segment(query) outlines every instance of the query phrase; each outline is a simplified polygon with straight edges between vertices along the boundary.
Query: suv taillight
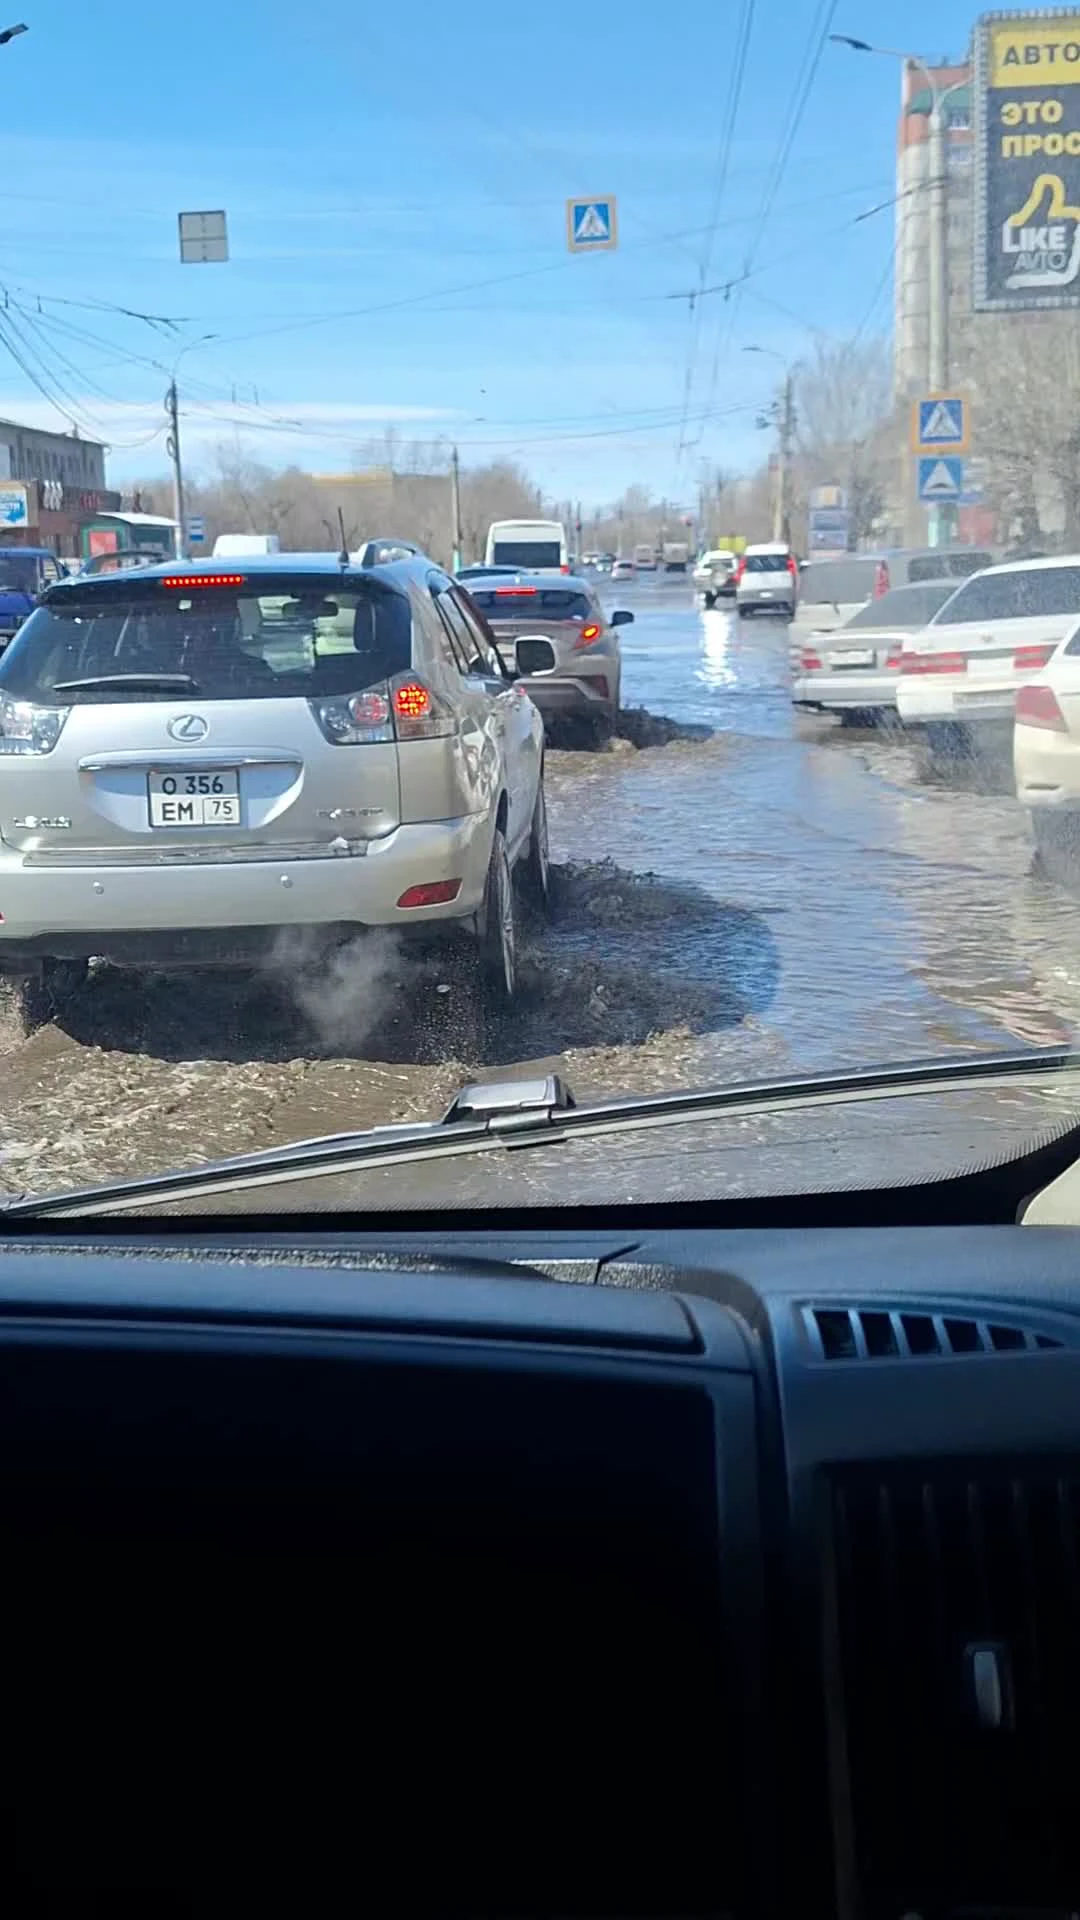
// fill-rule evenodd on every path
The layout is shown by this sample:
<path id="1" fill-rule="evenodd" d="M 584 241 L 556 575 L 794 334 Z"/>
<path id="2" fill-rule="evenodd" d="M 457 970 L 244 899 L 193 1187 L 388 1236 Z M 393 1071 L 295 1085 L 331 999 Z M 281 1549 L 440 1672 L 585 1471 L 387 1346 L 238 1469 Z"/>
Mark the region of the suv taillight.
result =
<path id="1" fill-rule="evenodd" d="M 411 672 L 389 683 L 382 682 L 356 693 L 312 700 L 308 703 L 325 737 L 332 744 L 362 744 L 400 742 L 449 736 L 455 731 L 456 722 L 451 708 Z"/>
<path id="2" fill-rule="evenodd" d="M 49 753 L 55 748 L 70 712 L 69 706 L 46 706 L 12 699 L 8 694 L 0 694 L 0 756 L 9 757 L 41 756 Z"/>
<path id="3" fill-rule="evenodd" d="M 733 578 L 736 586 L 742 581 L 746 570 L 746 565 L 745 558 L 740 557 L 736 565 Z"/>
<path id="4" fill-rule="evenodd" d="M 403 675 L 391 684 L 394 733 L 400 742 L 450 736 L 456 729 L 455 717 L 449 706 L 414 675 Z"/>

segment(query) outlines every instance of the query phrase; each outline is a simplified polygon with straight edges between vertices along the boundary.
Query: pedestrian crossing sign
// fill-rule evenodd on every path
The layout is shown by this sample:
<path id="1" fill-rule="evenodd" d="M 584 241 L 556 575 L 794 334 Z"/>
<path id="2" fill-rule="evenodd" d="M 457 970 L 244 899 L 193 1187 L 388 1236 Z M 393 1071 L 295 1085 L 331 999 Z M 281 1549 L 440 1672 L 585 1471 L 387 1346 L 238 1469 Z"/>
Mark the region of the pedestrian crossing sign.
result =
<path id="1" fill-rule="evenodd" d="M 614 196 L 571 199 L 566 202 L 567 242 L 570 251 L 594 251 L 613 250 L 617 245 L 617 225 L 616 202 Z"/>
<path id="2" fill-rule="evenodd" d="M 936 394 L 913 401 L 911 421 L 911 450 L 918 455 L 928 455 L 937 452 L 962 456 L 969 448 L 969 408 L 965 397 L 955 394 Z"/>

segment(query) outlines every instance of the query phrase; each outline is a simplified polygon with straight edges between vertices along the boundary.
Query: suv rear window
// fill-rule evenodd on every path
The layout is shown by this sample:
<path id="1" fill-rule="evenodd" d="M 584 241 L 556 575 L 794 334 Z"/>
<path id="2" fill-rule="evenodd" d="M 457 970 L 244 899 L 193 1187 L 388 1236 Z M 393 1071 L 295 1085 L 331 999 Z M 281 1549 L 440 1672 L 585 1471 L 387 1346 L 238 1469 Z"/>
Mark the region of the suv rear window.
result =
<path id="1" fill-rule="evenodd" d="M 908 580 L 913 583 L 945 578 L 963 578 L 994 564 L 993 557 L 990 553 L 973 549 L 969 551 L 913 556 L 908 564 Z"/>
<path id="2" fill-rule="evenodd" d="M 1080 614 L 1080 566 L 1060 566 L 977 576 L 964 583 L 934 619 L 933 625 L 950 625 L 968 621 Z"/>
<path id="3" fill-rule="evenodd" d="M 747 554 L 745 558 L 745 570 L 749 572 L 765 572 L 788 571 L 788 557 L 785 553 Z"/>
<path id="4" fill-rule="evenodd" d="M 874 557 L 853 557 L 810 562 L 803 568 L 800 579 L 800 600 L 805 604 L 849 604 L 871 599 L 880 562 Z"/>
<path id="5" fill-rule="evenodd" d="M 471 588 L 469 597 L 489 619 L 517 620 L 541 616 L 565 620 L 590 618 L 593 611 L 585 594 L 565 589 L 501 588 L 489 589 Z"/>
<path id="6" fill-rule="evenodd" d="M 0 658 L 0 688 L 15 697 L 43 704 L 192 699 L 312 698 L 352 692 L 407 669 L 411 663 L 411 611 L 406 597 L 385 588 L 343 588 L 340 578 L 263 576 L 238 588 L 165 588 L 159 580 L 139 582 L 121 575 L 93 587 L 56 588 L 46 603 L 35 611 Z"/>

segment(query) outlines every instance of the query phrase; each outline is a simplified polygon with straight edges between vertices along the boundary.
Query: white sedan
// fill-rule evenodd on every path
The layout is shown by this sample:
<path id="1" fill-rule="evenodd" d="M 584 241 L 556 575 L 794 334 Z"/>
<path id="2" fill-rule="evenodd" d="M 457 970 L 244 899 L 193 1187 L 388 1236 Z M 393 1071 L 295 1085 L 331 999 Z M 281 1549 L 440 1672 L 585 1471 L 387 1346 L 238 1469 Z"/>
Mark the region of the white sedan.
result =
<path id="1" fill-rule="evenodd" d="M 1012 730 L 1017 690 L 1046 666 L 1057 646 L 1080 616 L 1080 554 L 1056 558 L 1006 563 L 972 575 L 959 586 L 925 628 L 904 643 L 897 697 L 898 712 L 905 726 L 925 728 L 932 738 L 951 739 L 992 728 Z"/>
<path id="2" fill-rule="evenodd" d="M 1017 694 L 1013 748 L 1017 799 L 1029 810 L 1035 842 L 1048 874 L 1070 885 L 1080 884 L 1080 624 L 1078 620 L 1059 644 L 1039 681 L 1022 686 Z"/>
<path id="3" fill-rule="evenodd" d="M 915 630 L 923 627 L 957 588 L 954 578 L 897 587 L 860 607 L 837 629 L 802 631 L 797 627 L 792 630 L 792 702 L 798 708 L 836 713 L 853 723 L 895 714 L 902 649 Z"/>

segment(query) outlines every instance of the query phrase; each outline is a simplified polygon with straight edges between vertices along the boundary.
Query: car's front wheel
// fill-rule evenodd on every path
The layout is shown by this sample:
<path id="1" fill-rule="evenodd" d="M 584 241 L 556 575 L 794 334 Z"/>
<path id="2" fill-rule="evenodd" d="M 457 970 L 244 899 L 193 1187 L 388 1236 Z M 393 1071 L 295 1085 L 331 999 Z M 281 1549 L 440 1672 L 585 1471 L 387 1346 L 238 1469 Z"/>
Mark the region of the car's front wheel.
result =
<path id="1" fill-rule="evenodd" d="M 483 901 L 477 920 L 477 933 L 483 988 L 486 996 L 495 1007 L 508 1008 L 514 1000 L 517 983 L 516 926 L 513 879 L 504 832 L 497 826 L 494 836 Z"/>

